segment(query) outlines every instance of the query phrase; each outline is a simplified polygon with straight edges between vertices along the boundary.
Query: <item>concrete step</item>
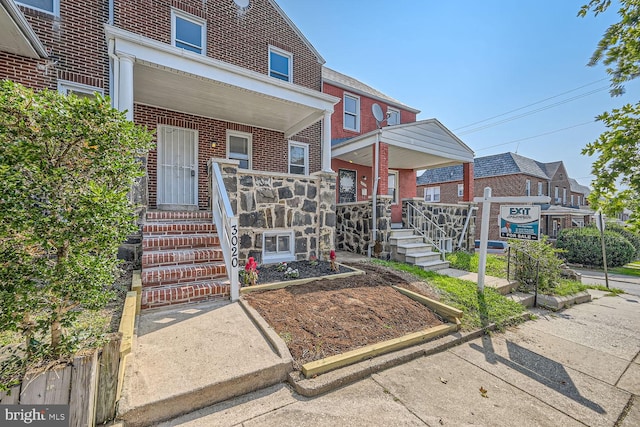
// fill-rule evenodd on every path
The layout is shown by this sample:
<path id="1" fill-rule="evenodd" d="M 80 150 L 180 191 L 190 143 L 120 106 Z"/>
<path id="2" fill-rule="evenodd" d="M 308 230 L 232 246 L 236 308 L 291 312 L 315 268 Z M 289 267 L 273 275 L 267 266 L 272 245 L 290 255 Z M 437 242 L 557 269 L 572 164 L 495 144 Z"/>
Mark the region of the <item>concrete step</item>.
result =
<path id="1" fill-rule="evenodd" d="M 192 222 L 182 221 L 180 222 L 149 222 L 144 224 L 142 231 L 144 236 L 171 235 L 181 235 L 204 234 L 216 234 L 216 226 L 211 222 Z"/>
<path id="2" fill-rule="evenodd" d="M 212 222 L 212 213 L 209 211 L 147 211 L 145 218 L 147 222 L 161 221 L 159 222 L 193 221 Z"/>
<path id="3" fill-rule="evenodd" d="M 533 307 L 535 298 L 534 294 L 525 293 L 519 292 L 513 292 L 515 293 L 508 294 L 507 297 L 520 304 L 528 308 Z"/>
<path id="4" fill-rule="evenodd" d="M 198 234 L 194 235 L 173 235 L 169 236 L 165 235 L 159 236 L 149 236 L 143 237 L 142 244 L 143 252 L 150 251 L 156 251 L 176 249 L 191 249 L 200 248 L 219 247 L 220 243 L 219 238 L 216 234 Z"/>
<path id="5" fill-rule="evenodd" d="M 413 264 L 417 265 L 423 263 L 427 263 L 432 261 L 441 260 L 441 254 L 436 252 L 427 251 L 425 252 L 418 252 L 407 254 L 405 254 L 405 259 L 407 263 Z"/>
<path id="6" fill-rule="evenodd" d="M 222 250 L 217 246 L 212 248 L 206 248 L 160 251 L 150 251 L 143 253 L 141 264 L 143 269 L 155 267 L 176 265 L 195 264 L 218 261 L 219 262 L 224 260 Z"/>
<path id="7" fill-rule="evenodd" d="M 437 271 L 449 268 L 449 262 L 447 261 L 442 261 L 439 259 L 425 262 L 421 262 L 417 264 L 416 265 L 420 267 L 424 270 L 431 271 Z"/>
<path id="8" fill-rule="evenodd" d="M 405 243 L 397 245 L 397 253 L 402 254 L 408 254 L 420 252 L 424 252 L 433 251 L 433 245 L 425 243 Z"/>
<path id="9" fill-rule="evenodd" d="M 210 262 L 208 263 L 203 263 L 167 266 L 155 267 L 143 269 L 141 275 L 142 284 L 143 288 L 148 287 L 160 286 L 178 284 L 204 280 L 226 278 L 226 267 L 224 262 Z"/>
<path id="10" fill-rule="evenodd" d="M 411 235 L 391 236 L 389 237 L 389 241 L 390 245 L 394 245 L 398 246 L 403 245 L 415 243 L 424 243 L 423 238 L 412 234 Z"/>
<path id="11" fill-rule="evenodd" d="M 227 280 L 222 280 L 218 281 L 212 280 L 198 281 L 188 283 L 143 288 L 141 296 L 141 308 L 146 309 L 211 300 L 223 300 L 228 301 L 230 294 L 230 286 Z"/>
<path id="12" fill-rule="evenodd" d="M 394 229 L 392 228 L 390 232 L 390 237 L 402 237 L 413 236 L 414 234 L 413 230 L 409 229 Z"/>
<path id="13" fill-rule="evenodd" d="M 518 287 L 518 283 L 517 281 L 513 281 L 507 282 L 507 280 L 506 279 L 499 282 L 489 284 L 492 288 L 496 289 L 499 293 L 503 295 L 507 295 L 511 293 Z"/>

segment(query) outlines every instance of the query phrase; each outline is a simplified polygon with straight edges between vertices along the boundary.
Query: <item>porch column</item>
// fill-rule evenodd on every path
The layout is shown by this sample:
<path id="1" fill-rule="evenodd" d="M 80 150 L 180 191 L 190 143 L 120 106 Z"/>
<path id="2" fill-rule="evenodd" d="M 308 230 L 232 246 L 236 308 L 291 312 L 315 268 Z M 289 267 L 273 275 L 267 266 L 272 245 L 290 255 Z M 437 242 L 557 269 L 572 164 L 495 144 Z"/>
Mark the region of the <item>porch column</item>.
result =
<path id="1" fill-rule="evenodd" d="M 133 121 L 134 90 L 133 87 L 133 73 L 135 57 L 121 54 L 119 57 L 119 87 L 115 89 L 118 90 L 118 110 L 122 111 L 126 111 L 126 116 L 127 120 Z"/>
<path id="2" fill-rule="evenodd" d="M 474 197 L 474 162 L 463 163 L 463 187 L 464 185 L 463 194 L 463 202 L 469 202 L 473 201 Z"/>
<path id="3" fill-rule="evenodd" d="M 322 161 L 321 167 L 323 172 L 333 172 L 331 165 L 331 119 L 332 111 L 325 111 L 323 121 L 322 144 Z"/>
<path id="4" fill-rule="evenodd" d="M 388 144 L 379 141 L 378 177 L 379 177 L 378 188 L 377 195 L 387 195 L 388 191 L 388 175 L 389 148 Z M 374 151 L 373 155 L 375 160 L 375 146 L 372 148 Z"/>

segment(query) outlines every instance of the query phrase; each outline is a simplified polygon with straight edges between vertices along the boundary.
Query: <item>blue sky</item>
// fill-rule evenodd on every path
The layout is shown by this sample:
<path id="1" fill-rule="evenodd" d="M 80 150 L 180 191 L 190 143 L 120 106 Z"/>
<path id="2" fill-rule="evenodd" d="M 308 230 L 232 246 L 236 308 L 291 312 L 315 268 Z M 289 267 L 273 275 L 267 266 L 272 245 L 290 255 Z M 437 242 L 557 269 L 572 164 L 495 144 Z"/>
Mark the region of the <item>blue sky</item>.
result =
<path id="1" fill-rule="evenodd" d="M 417 119 L 437 118 L 473 149 L 478 157 L 510 151 L 544 162 L 563 161 L 571 177 L 586 185 L 590 184 L 592 159 L 579 154 L 586 144 L 597 139 L 605 126 L 593 120 L 596 115 L 639 99 L 640 85 L 638 81 L 627 84 L 625 96 L 610 98 L 607 77 L 603 66 L 590 67 L 586 65 L 601 36 L 609 25 L 618 20 L 616 4 L 600 17 L 577 18 L 577 12 L 587 0 L 469 0 L 447 1 L 425 0 L 275 0 L 326 60 L 326 66 L 353 77 L 421 111 Z M 537 110 L 542 111 L 480 130 L 476 128 Z M 534 103 L 538 104 L 473 126 L 469 125 Z"/>

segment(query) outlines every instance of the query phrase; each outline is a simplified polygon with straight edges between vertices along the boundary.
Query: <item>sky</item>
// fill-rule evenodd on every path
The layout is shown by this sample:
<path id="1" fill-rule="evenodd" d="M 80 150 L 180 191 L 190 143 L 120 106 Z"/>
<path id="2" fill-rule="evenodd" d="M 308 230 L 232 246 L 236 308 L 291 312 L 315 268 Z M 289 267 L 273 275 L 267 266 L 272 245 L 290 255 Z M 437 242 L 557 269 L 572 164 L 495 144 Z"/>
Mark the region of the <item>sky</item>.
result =
<path id="1" fill-rule="evenodd" d="M 603 112 L 640 100 L 640 81 L 627 82 L 625 95 L 612 98 L 609 93 L 609 79 L 603 65 L 588 68 L 587 64 L 601 37 L 609 25 L 618 21 L 616 1 L 603 15 L 578 18 L 577 13 L 586 0 L 394 0 L 275 0 L 326 61 L 325 66 L 350 76 L 420 111 L 418 120 L 436 118 L 474 151 L 477 157 L 512 152 L 543 162 L 563 161 L 570 177 L 587 186 L 593 179 L 591 165 L 594 159 L 580 154 L 586 144 L 596 140 L 606 128 L 594 118 Z"/>

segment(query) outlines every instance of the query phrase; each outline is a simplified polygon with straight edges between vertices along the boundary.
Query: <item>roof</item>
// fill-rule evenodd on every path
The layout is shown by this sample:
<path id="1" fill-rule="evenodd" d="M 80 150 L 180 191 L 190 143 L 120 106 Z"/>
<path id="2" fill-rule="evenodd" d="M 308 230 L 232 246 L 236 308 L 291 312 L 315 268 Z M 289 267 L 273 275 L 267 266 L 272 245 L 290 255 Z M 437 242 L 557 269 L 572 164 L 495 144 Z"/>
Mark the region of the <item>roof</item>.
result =
<path id="1" fill-rule="evenodd" d="M 13 0 L 0 0 L 0 51 L 8 52 L 19 55 L 35 59 L 48 57 L 46 49 L 18 7 Z"/>
<path id="2" fill-rule="evenodd" d="M 334 85 L 342 88 L 380 101 L 417 114 L 421 112 L 420 111 L 401 102 L 365 84 L 354 78 L 338 72 L 325 66 L 322 70 L 322 76 L 323 80 Z"/>
<path id="3" fill-rule="evenodd" d="M 571 192 L 580 193 L 584 194 L 585 196 L 589 194 L 590 194 L 591 190 L 590 187 L 579 184 L 575 179 L 571 178 L 569 178 L 570 188 Z"/>

